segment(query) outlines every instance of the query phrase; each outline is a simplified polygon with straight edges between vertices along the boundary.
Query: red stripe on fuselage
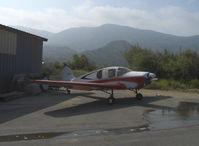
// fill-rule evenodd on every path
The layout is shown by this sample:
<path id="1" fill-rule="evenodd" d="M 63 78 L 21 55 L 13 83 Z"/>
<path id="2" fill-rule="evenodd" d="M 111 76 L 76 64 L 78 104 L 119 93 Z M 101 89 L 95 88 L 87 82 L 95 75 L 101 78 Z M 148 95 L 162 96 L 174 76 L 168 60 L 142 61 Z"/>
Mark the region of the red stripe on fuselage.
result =
<path id="1" fill-rule="evenodd" d="M 118 82 L 119 84 L 120 81 L 133 82 L 138 84 L 138 87 L 137 88 L 139 89 L 144 87 L 144 77 L 142 76 L 136 76 L 138 77 L 133 77 L 119 78 L 106 79 L 102 80 L 91 81 L 91 82 L 96 83 L 103 83 L 114 82 Z"/>

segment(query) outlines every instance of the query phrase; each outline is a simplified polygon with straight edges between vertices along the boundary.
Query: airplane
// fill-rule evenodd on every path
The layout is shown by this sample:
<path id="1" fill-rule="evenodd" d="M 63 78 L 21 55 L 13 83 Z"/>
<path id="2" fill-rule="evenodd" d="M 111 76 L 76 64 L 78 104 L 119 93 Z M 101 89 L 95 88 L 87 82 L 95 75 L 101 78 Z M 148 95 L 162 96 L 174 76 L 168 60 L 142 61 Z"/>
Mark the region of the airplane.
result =
<path id="1" fill-rule="evenodd" d="M 110 95 L 107 100 L 109 104 L 113 104 L 115 100 L 114 95 L 114 91 L 115 89 L 122 90 L 130 90 L 135 92 L 137 101 L 138 100 L 142 100 L 143 99 L 143 95 L 137 91 L 149 84 L 154 80 L 157 80 L 155 73 L 137 71 L 133 71 L 125 67 L 115 66 L 111 66 L 113 67 L 108 67 L 96 70 L 76 78 L 73 74 L 70 68 L 66 67 L 63 70 L 61 74 L 62 79 L 61 81 L 49 80 L 32 80 L 30 81 L 42 85 L 42 90 L 48 89 L 48 85 L 52 85 L 64 87 L 67 89 L 68 94 L 72 93 L 71 92 L 70 89 L 83 90 L 100 90 Z"/>

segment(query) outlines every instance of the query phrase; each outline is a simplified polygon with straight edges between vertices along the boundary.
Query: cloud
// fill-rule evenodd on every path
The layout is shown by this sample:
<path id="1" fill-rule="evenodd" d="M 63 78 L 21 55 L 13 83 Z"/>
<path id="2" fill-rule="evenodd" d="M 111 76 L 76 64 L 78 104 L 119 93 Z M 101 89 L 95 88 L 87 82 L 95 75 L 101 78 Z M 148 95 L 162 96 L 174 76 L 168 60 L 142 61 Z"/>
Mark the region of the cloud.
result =
<path id="1" fill-rule="evenodd" d="M 199 12 L 190 12 L 183 9 L 179 7 L 175 7 L 171 6 L 169 7 L 160 9 L 158 13 L 160 21 L 158 25 L 161 27 L 159 29 L 166 32 L 171 33 L 182 35 L 190 35 L 195 34 L 199 35 L 199 31 L 197 28 L 199 25 Z"/>
<path id="2" fill-rule="evenodd" d="M 83 7 L 79 7 L 76 9 L 74 9 L 74 12 L 78 13 L 79 18 L 92 22 L 96 25 L 98 24 L 109 23 L 124 25 L 130 26 L 143 29 L 149 29 L 157 31 L 171 34 L 182 35 L 190 35 L 199 34 L 199 28 L 198 30 L 199 22 L 199 12 L 190 12 L 183 9 L 179 7 L 170 6 L 165 8 L 162 8 L 156 11 L 151 12 L 143 10 L 137 9 L 132 9 L 123 7 L 119 8 L 109 7 L 111 6 L 97 7 L 91 7 L 85 6 Z"/>
<path id="3" fill-rule="evenodd" d="M 14 25 L 25 26 L 33 28 L 42 29 L 50 31 L 59 31 L 61 26 L 63 27 L 60 29 L 64 29 L 63 25 L 65 24 L 60 22 L 60 20 L 65 18 L 67 16 L 67 12 L 63 10 L 59 9 L 46 9 L 42 11 L 28 11 L 15 9 L 9 8 L 0 8 L 0 23 L 7 25 Z"/>
<path id="4" fill-rule="evenodd" d="M 56 32 L 69 28 L 73 27 L 86 26 L 98 26 L 102 24 L 109 23 L 123 25 L 131 26 L 136 28 L 145 29 L 149 29 L 160 32 L 178 35 L 199 35 L 199 28 L 198 30 L 199 23 L 199 12 L 189 12 L 182 8 L 178 7 L 171 6 L 163 8 L 153 11 L 148 11 L 139 9 L 135 9 L 124 7 L 100 6 L 94 6 L 89 0 L 85 3 L 75 7 L 71 8 L 71 11 L 67 10 L 51 8 L 45 9 L 38 11 L 32 11 L 22 10 L 7 8 L 0 8 L 0 23 L 8 25 L 16 25 L 25 26 L 33 28 Z"/>

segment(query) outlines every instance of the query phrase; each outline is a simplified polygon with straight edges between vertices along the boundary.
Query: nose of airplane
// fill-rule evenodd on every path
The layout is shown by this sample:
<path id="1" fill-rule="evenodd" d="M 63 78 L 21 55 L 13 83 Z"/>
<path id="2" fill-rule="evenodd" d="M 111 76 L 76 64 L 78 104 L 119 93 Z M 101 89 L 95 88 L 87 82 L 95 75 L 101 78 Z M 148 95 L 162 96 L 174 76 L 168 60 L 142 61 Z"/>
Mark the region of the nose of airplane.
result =
<path id="1" fill-rule="evenodd" d="M 156 78 L 156 75 L 153 73 L 147 73 L 146 76 L 145 84 L 147 85 L 148 84 L 154 79 Z"/>
<path id="2" fill-rule="evenodd" d="M 153 73 L 149 73 L 149 78 L 151 79 L 153 79 L 157 76 Z"/>

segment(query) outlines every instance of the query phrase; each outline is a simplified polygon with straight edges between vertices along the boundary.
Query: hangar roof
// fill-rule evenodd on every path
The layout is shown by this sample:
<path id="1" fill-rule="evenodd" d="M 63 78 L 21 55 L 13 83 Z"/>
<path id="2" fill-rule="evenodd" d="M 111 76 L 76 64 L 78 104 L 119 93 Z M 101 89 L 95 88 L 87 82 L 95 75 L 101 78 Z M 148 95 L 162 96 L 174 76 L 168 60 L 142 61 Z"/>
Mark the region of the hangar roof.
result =
<path id="1" fill-rule="evenodd" d="M 37 39 L 41 39 L 43 41 L 47 41 L 48 39 L 35 35 L 30 33 L 19 30 L 11 27 L 0 24 L 0 29 L 3 29 L 8 31 L 12 31 L 12 32 L 21 34 L 26 35 L 30 37 L 36 38 Z"/>

